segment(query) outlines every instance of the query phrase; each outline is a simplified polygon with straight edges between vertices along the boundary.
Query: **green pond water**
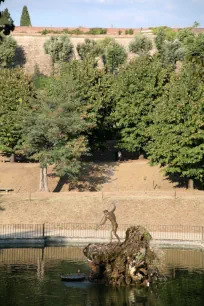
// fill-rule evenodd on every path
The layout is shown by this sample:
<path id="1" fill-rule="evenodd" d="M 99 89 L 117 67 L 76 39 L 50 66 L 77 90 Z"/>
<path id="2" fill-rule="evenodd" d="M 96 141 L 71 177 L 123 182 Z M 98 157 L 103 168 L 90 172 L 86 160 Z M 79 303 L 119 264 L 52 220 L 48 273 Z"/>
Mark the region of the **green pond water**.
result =
<path id="1" fill-rule="evenodd" d="M 89 269 L 80 247 L 50 247 L 43 249 L 23 248 L 13 249 L 0 249 L 0 305 L 3 306 L 127 306 L 137 305 L 140 306 L 168 306 L 172 305 L 179 306 L 204 306 L 204 252 L 201 250 L 186 250 L 168 249 L 164 250 L 164 271 L 168 279 L 165 283 L 156 284 L 145 289 L 127 288 L 114 288 L 101 285 L 91 284 L 87 282 L 79 283 L 65 283 L 61 281 L 60 274 L 65 273 L 74 273 L 79 269 L 88 275 Z"/>

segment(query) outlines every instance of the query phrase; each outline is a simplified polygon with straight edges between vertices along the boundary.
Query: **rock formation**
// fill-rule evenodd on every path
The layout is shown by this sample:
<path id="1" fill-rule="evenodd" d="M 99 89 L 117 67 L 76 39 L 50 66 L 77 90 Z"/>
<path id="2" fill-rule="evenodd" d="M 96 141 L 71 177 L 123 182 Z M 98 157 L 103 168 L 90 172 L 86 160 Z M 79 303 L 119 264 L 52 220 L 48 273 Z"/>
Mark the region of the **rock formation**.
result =
<path id="1" fill-rule="evenodd" d="M 132 226 L 126 232 L 126 237 L 124 243 L 91 244 L 84 248 L 84 255 L 88 258 L 91 271 L 89 278 L 90 281 L 115 285 L 119 286 L 122 285 L 130 285 L 149 286 L 149 284 L 155 280 L 161 279 L 162 275 L 159 271 L 159 259 L 155 252 L 150 245 L 150 242 L 152 238 L 149 232 L 143 226 Z"/>

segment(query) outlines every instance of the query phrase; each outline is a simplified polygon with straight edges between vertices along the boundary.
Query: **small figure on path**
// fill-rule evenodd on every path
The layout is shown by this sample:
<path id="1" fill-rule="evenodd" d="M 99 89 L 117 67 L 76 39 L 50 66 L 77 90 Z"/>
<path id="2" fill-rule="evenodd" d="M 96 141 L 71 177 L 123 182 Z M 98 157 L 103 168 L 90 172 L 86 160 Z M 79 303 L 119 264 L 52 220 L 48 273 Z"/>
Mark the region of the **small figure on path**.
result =
<path id="1" fill-rule="evenodd" d="M 118 161 L 121 162 L 122 158 L 122 152 L 120 151 L 118 151 Z"/>
<path id="2" fill-rule="evenodd" d="M 118 225 L 116 221 L 116 217 L 114 212 L 116 209 L 115 203 L 113 201 L 113 209 L 110 211 L 106 210 L 102 211 L 104 212 L 104 216 L 100 224 L 100 225 L 104 225 L 108 219 L 111 222 L 112 226 L 110 239 L 110 243 L 111 241 L 112 243 L 113 233 L 114 235 L 120 243 L 120 239 L 116 232 L 117 232 Z"/>

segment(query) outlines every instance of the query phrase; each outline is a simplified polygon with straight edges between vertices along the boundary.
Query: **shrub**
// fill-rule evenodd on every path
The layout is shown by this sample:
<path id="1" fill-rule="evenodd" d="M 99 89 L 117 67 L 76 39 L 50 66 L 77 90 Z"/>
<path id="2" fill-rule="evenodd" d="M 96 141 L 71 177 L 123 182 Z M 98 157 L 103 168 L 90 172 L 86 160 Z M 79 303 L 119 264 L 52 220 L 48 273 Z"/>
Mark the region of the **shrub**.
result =
<path id="1" fill-rule="evenodd" d="M 126 35 L 133 35 L 134 34 L 134 30 L 132 29 L 127 29 L 125 32 Z"/>
<path id="2" fill-rule="evenodd" d="M 46 29 L 42 29 L 44 30 L 40 33 L 43 35 L 46 35 L 50 32 Z"/>
<path id="3" fill-rule="evenodd" d="M 94 28 L 90 29 L 87 33 L 87 34 L 94 35 L 100 35 L 107 34 L 107 29 L 99 28 Z"/>
<path id="4" fill-rule="evenodd" d="M 111 73 L 113 73 L 117 70 L 120 65 L 124 64 L 127 58 L 127 53 L 124 47 L 115 41 L 114 41 L 108 45 L 107 46 L 104 51 L 103 56 L 102 56 L 104 64 Z"/>
<path id="5" fill-rule="evenodd" d="M 148 38 L 144 36 L 140 35 L 136 35 L 134 41 L 130 42 L 129 47 L 129 51 L 133 53 L 139 54 L 143 54 L 147 53 L 152 50 L 153 46 L 152 41 Z"/>
<path id="6" fill-rule="evenodd" d="M 79 43 L 77 46 L 77 51 L 79 55 L 82 60 L 88 57 L 93 57 L 93 58 L 99 55 L 100 53 L 100 48 L 96 41 L 88 39 L 87 40 L 86 38 L 84 43 Z"/>
<path id="7" fill-rule="evenodd" d="M 48 54 L 51 56 L 53 63 L 62 62 L 67 62 L 71 60 L 73 56 L 73 46 L 69 38 L 65 35 L 62 36 L 52 37 L 48 40 L 45 42 L 44 47 L 46 54 Z"/>
<path id="8" fill-rule="evenodd" d="M 78 28 L 71 31 L 68 31 L 69 34 L 78 35 L 84 34 L 83 30 L 82 32 L 80 28 Z"/>
<path id="9" fill-rule="evenodd" d="M 11 37 L 2 37 L 2 38 L 0 41 L 0 67 L 5 67 L 12 66 L 16 51 L 17 46 L 17 42 Z"/>

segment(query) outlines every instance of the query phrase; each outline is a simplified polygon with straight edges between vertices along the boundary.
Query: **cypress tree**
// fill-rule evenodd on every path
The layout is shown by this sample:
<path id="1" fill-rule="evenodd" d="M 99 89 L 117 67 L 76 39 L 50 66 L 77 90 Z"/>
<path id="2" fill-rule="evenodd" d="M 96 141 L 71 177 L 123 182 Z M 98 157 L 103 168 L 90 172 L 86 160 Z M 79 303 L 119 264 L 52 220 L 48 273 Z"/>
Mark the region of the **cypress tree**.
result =
<path id="1" fill-rule="evenodd" d="M 2 12 L 0 18 L 0 25 L 4 25 L 8 24 L 9 25 L 13 24 L 13 21 L 9 12 L 7 8 L 3 11 Z"/>
<path id="2" fill-rule="evenodd" d="M 20 22 L 20 26 L 32 26 L 31 22 L 30 17 L 27 6 L 24 6 L 23 9 Z"/>
<path id="3" fill-rule="evenodd" d="M 3 21 L 0 20 L 0 42 L 2 39 L 2 38 L 1 34 L 8 35 L 10 34 L 10 31 L 13 31 L 15 27 L 13 23 L 12 18 L 10 21 L 12 22 L 8 24 L 4 24 Z M 0 18 L 1 20 L 1 18 L 3 14 L 4 13 L 0 11 Z M 3 1 L 4 3 L 4 0 L 0 0 L 0 6 Z"/>

